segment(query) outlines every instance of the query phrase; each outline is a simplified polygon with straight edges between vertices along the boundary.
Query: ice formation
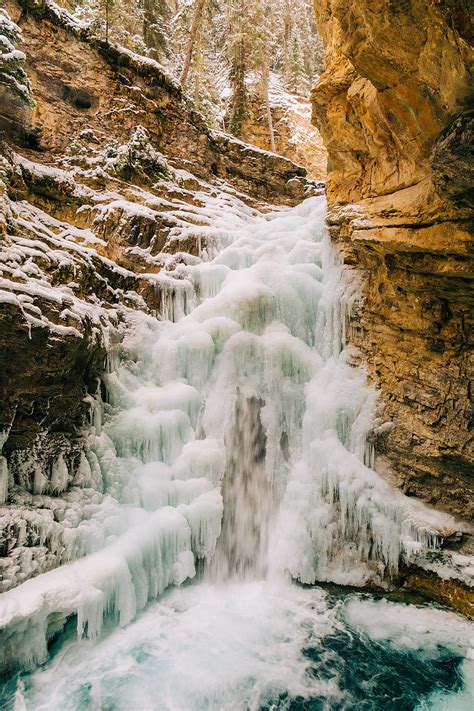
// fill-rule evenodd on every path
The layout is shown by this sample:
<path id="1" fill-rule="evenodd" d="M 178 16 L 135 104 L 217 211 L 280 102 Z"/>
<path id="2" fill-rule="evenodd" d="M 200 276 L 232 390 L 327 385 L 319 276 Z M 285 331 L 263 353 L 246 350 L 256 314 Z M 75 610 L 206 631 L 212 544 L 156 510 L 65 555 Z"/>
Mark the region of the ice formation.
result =
<path id="1" fill-rule="evenodd" d="M 137 312 L 130 312 L 115 337 L 104 382 L 107 398 L 91 398 L 91 428 L 87 448 L 74 475 L 74 486 L 107 494 L 84 527 L 92 533 L 82 539 L 81 559 L 34 578 L 0 597 L 0 618 L 6 654 L 25 667 L 45 660 L 47 640 L 75 613 L 79 635 L 98 636 L 105 614 L 112 614 L 122 626 L 168 586 L 194 576 L 196 559 L 210 560 L 209 571 L 217 578 L 290 574 L 308 584 L 322 579 L 355 584 L 396 572 L 400 559 L 418 556 L 439 545 L 441 527 L 454 527 L 451 519 L 436 516 L 392 489 L 371 468 L 367 437 L 373 424 L 375 394 L 365 383 L 364 373 L 350 367 L 343 347 L 347 317 L 357 293 L 357 286 L 330 246 L 324 224 L 324 198 L 310 198 L 298 207 L 264 214 L 246 207 L 237 197 L 204 198 L 201 226 L 187 226 L 201 236 L 201 256 L 149 276 L 162 296 L 162 320 Z M 65 489 L 69 474 L 61 457 L 54 465 L 53 486 L 57 493 Z"/>

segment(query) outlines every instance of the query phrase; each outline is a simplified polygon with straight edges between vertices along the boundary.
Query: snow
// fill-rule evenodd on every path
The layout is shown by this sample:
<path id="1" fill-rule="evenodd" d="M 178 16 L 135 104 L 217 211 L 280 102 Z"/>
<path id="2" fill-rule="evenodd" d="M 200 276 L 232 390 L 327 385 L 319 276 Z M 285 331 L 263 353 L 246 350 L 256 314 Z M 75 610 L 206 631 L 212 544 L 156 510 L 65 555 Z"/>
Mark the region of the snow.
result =
<path id="1" fill-rule="evenodd" d="M 271 159 L 277 159 L 282 162 L 287 162 L 289 169 L 295 169 L 295 163 L 289 159 L 279 154 L 262 149 L 254 145 L 251 145 L 240 140 L 230 134 L 217 130 L 211 130 L 211 136 L 214 136 L 218 140 L 225 141 L 225 143 L 237 146 L 241 149 L 250 154 L 256 153 Z"/>
<path id="2" fill-rule="evenodd" d="M 174 80 L 171 74 L 166 70 L 164 66 L 152 58 L 146 57 L 120 45 L 115 45 L 117 50 L 122 54 L 126 55 L 136 63 L 136 64 L 152 68 L 153 69 L 162 75 L 166 82 L 174 87 L 176 91 L 181 91 L 179 84 Z"/>
<path id="3" fill-rule="evenodd" d="M 114 315 L 104 302 L 92 294 L 85 298 L 75 293 L 79 286 L 75 278 L 82 273 L 94 273 L 108 292 L 109 300 L 118 302 L 134 299 L 144 306 L 143 301 L 136 296 L 122 290 L 113 288 L 100 274 L 100 268 L 121 278 L 135 278 L 134 274 L 96 252 L 95 247 L 105 244 L 88 229 L 82 229 L 56 219 L 25 201 L 11 203 L 12 233 L 7 235 L 0 257 L 0 262 L 3 275 L 0 279 L 0 303 L 11 304 L 20 308 L 29 327 L 42 327 L 61 336 L 72 336 L 83 339 L 83 321 L 91 322 L 93 335 L 103 342 L 108 342 L 108 335 L 114 320 Z M 56 283 L 55 272 L 61 270 L 72 275 L 69 283 Z M 37 165 L 27 161 L 28 169 L 36 170 Z M 51 174 L 57 178 L 56 169 L 51 169 Z M 63 180 L 63 173 L 59 170 L 59 179 Z M 52 312 L 56 313 L 54 320 Z"/>

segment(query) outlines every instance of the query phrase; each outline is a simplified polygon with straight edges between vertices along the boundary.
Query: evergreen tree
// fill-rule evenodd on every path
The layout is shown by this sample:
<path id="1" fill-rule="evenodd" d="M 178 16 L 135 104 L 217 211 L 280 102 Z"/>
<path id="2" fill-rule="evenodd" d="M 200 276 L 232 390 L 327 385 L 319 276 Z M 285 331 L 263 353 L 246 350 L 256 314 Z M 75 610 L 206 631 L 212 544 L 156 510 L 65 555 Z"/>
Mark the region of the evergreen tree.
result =
<path id="1" fill-rule="evenodd" d="M 300 93 L 307 88 L 307 77 L 306 77 L 300 41 L 297 31 L 294 30 L 291 37 L 290 41 L 288 65 L 288 75 L 287 88 L 294 93 Z"/>
<path id="2" fill-rule="evenodd" d="M 21 41 L 21 30 L 11 19 L 6 10 L 0 8 L 0 84 L 4 86 L 8 92 L 20 99 L 24 103 L 32 107 L 34 103 L 31 96 L 31 85 L 23 66 L 25 59 L 25 54 L 16 48 Z"/>
<path id="3" fill-rule="evenodd" d="M 282 67 L 284 85 L 287 86 L 289 77 L 290 46 L 291 42 L 294 16 L 293 15 L 291 0 L 283 0 L 283 6 L 280 12 L 280 31 L 282 35 L 283 56 Z"/>
<path id="4" fill-rule="evenodd" d="M 171 58 L 171 52 L 169 44 L 169 24 L 171 17 L 171 11 L 169 6 L 167 0 L 144 0 L 143 36 L 145 44 L 148 49 L 150 55 L 162 63 Z"/>
<path id="5" fill-rule="evenodd" d="M 285 89 L 306 95 L 323 67 L 322 41 L 317 32 L 314 16 L 313 0 L 61 0 L 79 19 L 90 23 L 92 31 L 110 41 L 155 58 L 180 80 L 184 90 L 198 110 L 202 110 L 210 122 L 220 126 L 220 116 L 227 115 L 226 128 L 236 136 L 242 137 L 249 106 L 249 95 L 256 93 L 264 105 L 267 118 L 270 146 L 273 146 L 273 129 L 269 98 L 269 85 L 272 72 L 282 78 Z"/>
<path id="6" fill-rule="evenodd" d="M 265 106 L 271 150 L 275 151 L 275 144 L 272 118 L 269 95 L 269 87 L 274 28 L 272 21 L 272 7 L 268 0 L 254 0 L 251 6 L 252 21 L 249 33 L 249 45 L 250 49 L 249 66 L 258 75 L 257 90 L 260 99 L 264 102 Z"/>
<path id="7" fill-rule="evenodd" d="M 196 0 L 194 10 L 193 18 L 185 50 L 183 66 L 180 75 L 179 79 L 181 86 L 185 86 L 190 69 L 193 52 L 196 44 L 198 45 L 198 61 L 195 67 L 195 74 L 197 67 L 201 67 L 200 56 L 200 46 L 202 25 L 204 12 L 207 0 Z"/>
<path id="8" fill-rule="evenodd" d="M 309 59 L 311 66 L 311 73 L 310 78 L 312 84 L 316 77 L 320 75 L 324 70 L 324 48 L 322 39 L 318 32 L 315 18 L 314 5 L 314 0 L 305 0 L 306 8 L 306 20 L 305 47 L 304 51 L 305 57 Z"/>
<path id="9" fill-rule="evenodd" d="M 143 0 L 63 0 L 65 5 L 80 22 L 88 24 L 92 34 L 104 37 L 108 42 L 121 45 L 143 54 L 147 51 L 143 37 L 144 13 Z"/>
<path id="10" fill-rule="evenodd" d="M 113 9 L 116 3 L 115 0 L 102 0 L 103 7 L 105 19 L 105 40 L 108 45 L 109 41 L 109 31 L 112 19 L 111 14 L 112 16 Z"/>
<path id="11" fill-rule="evenodd" d="M 221 0 L 207 0 L 201 24 L 196 38 L 191 70 L 191 76 L 193 89 L 192 94 L 196 108 L 202 111 L 211 125 L 222 127 L 220 122 L 221 100 L 220 95 L 228 75 L 227 61 L 224 49 L 226 39 L 224 29 L 225 25 L 222 4 Z"/>
<path id="12" fill-rule="evenodd" d="M 231 102 L 229 114 L 229 131 L 236 136 L 241 138 L 244 121 L 247 114 L 248 97 L 247 95 L 246 78 L 248 70 L 249 32 L 251 21 L 251 13 L 249 12 L 251 0 L 227 0 L 227 34 L 226 51 L 229 64 L 229 77 L 231 85 Z"/>

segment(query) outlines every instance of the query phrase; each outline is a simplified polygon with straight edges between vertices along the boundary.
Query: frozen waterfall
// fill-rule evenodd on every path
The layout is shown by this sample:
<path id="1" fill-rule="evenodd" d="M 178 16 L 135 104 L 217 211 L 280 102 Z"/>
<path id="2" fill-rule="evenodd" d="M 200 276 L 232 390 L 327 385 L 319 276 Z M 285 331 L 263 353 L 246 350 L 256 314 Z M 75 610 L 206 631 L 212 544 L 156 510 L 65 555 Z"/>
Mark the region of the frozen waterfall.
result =
<path id="1" fill-rule="evenodd" d="M 210 223 L 202 237 L 201 257 L 188 260 L 152 277 L 162 298 L 163 320 L 131 311 L 118 329 L 103 387 L 91 404 L 91 429 L 74 485 L 106 492 L 106 505 L 101 510 L 101 536 L 80 559 L 32 579 L 0 597 L 0 622 L 4 655 L 11 662 L 30 669 L 48 658 L 47 641 L 61 631 L 69 617 L 77 615 L 77 634 L 97 639 L 107 618 L 124 626 L 170 585 L 179 585 L 194 576 L 198 560 L 211 581 L 293 577 L 305 583 L 328 581 L 357 585 L 395 573 L 401 559 L 417 556 L 438 545 L 437 521 L 431 513 L 389 487 L 371 468 L 367 436 L 373 424 L 376 393 L 366 385 L 364 372 L 350 367 L 343 344 L 348 315 L 358 288 L 330 245 L 324 225 L 325 206 L 323 197 L 311 198 L 298 207 L 265 214 L 249 209 L 234 196 L 223 200 L 206 198 Z"/>

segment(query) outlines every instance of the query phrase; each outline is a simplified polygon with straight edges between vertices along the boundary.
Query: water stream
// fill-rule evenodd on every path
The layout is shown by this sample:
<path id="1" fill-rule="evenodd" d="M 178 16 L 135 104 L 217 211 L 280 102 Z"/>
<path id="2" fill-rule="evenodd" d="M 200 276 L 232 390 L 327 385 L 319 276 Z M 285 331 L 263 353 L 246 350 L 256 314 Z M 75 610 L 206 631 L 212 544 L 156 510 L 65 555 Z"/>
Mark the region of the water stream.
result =
<path id="1" fill-rule="evenodd" d="M 472 709 L 473 633 L 467 621 L 448 611 L 380 600 L 363 593 L 334 594 L 313 585 L 321 580 L 350 585 L 386 581 L 404 559 L 414 559 L 439 545 L 435 515 L 390 488 L 372 469 L 367 437 L 374 422 L 375 393 L 366 385 L 364 372 L 350 367 L 343 343 L 348 314 L 358 288 L 330 246 L 324 226 L 324 199 L 314 197 L 296 208 L 263 215 L 226 196 L 206 206 L 214 221 L 203 237 L 203 257 L 155 278 L 162 293 L 164 320 L 129 313 L 105 378 L 106 399 L 93 402 L 94 421 L 76 485 L 106 490 L 109 500 L 100 509 L 103 541 L 80 560 L 28 581 L 3 597 L 0 618 L 6 634 L 4 648 L 20 669 L 4 684 L 1 708 L 70 711 L 305 709 Z"/>

